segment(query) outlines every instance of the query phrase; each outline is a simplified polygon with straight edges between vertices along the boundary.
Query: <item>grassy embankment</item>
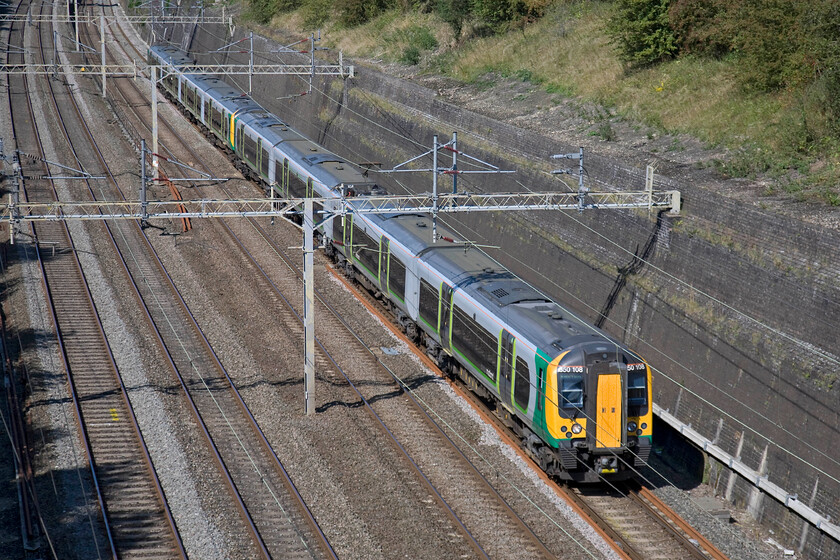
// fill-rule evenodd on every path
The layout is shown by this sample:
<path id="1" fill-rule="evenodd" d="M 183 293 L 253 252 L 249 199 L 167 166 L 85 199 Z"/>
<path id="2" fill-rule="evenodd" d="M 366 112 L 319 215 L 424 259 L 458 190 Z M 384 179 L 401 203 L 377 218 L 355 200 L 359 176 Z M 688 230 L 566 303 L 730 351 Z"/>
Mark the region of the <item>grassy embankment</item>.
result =
<path id="1" fill-rule="evenodd" d="M 820 138 L 820 131 L 813 128 L 804 92 L 790 91 L 768 94 L 747 93 L 736 84 L 734 59 L 685 58 L 631 71 L 620 61 L 604 29 L 612 5 L 606 2 L 588 2 L 570 5 L 562 3 L 550 9 L 542 19 L 523 28 L 499 35 L 463 37 L 456 43 L 450 27 L 435 15 L 391 10 L 362 25 L 346 29 L 323 17 L 329 10 L 315 14 L 307 8 L 275 17 L 271 25 L 298 30 L 319 27 L 325 31 L 325 45 L 342 49 L 347 55 L 399 62 L 416 67 L 418 72 L 439 73 L 467 83 L 489 87 L 498 76 L 530 82 L 561 99 L 568 96 L 598 104 L 630 123 L 639 123 L 663 132 L 688 134 L 712 146 L 724 146 L 730 155 L 724 160 L 707 162 L 729 176 L 766 179 L 766 194 L 788 196 L 792 199 L 840 206 L 840 144 L 836 139 Z M 607 123 L 597 133 L 608 141 L 612 132 Z"/>

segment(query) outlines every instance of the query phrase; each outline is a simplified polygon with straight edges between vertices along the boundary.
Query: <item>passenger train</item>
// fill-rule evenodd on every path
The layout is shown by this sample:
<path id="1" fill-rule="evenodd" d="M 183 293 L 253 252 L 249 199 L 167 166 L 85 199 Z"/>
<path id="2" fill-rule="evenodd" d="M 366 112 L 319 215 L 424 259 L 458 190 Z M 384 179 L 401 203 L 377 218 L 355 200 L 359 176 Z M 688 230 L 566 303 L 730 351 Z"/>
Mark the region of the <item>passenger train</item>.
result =
<path id="1" fill-rule="evenodd" d="M 522 446 L 547 474 L 564 480 L 587 482 L 630 478 L 648 458 L 652 439 L 651 370 L 642 358 L 619 341 L 587 323 L 522 280 L 479 249 L 465 243 L 432 240 L 431 216 L 419 214 L 350 214 L 344 219 L 335 219 L 321 230 L 326 253 L 387 304 L 406 333 L 425 346 L 425 350 L 445 372 L 461 377 L 473 391 L 494 407 L 498 415 L 519 436 Z M 354 197 L 385 192 L 358 167 L 306 138 L 231 85 L 217 77 L 184 73 L 178 68 L 195 62 L 185 53 L 170 46 L 151 46 L 148 62 L 162 66 L 161 88 L 215 141 L 232 152 L 242 169 L 281 196 L 335 198 L 333 210 L 341 196 Z M 437 228 L 443 238 L 457 237 L 444 228 Z"/>

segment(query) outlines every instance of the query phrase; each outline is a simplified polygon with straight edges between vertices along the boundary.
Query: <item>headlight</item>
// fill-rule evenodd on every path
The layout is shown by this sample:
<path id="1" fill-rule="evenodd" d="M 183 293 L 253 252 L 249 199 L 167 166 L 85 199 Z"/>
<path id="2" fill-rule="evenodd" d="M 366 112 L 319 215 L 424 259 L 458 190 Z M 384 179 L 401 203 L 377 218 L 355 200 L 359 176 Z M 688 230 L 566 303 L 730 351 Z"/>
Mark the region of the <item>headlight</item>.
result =
<path id="1" fill-rule="evenodd" d="M 636 422 L 630 421 L 627 425 L 627 430 L 629 433 L 633 433 L 637 430 L 637 426 Z"/>
<path id="2" fill-rule="evenodd" d="M 577 434 L 581 433 L 582 429 L 583 429 L 581 425 L 575 422 L 572 426 L 571 430 L 573 434 Z"/>

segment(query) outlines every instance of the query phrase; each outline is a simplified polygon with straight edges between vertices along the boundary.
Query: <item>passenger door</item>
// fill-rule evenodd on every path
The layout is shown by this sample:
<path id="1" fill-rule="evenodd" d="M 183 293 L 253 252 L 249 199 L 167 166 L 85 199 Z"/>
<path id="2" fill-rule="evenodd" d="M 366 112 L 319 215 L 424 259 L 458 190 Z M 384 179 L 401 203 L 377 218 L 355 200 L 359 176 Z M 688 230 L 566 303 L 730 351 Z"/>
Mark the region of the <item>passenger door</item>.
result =
<path id="1" fill-rule="evenodd" d="M 615 448 L 623 446 L 624 434 L 624 385 L 622 371 L 613 363 L 600 362 L 591 365 L 589 369 L 590 379 L 595 380 L 596 386 L 595 419 L 596 426 L 595 437 L 595 448 Z"/>
<path id="2" fill-rule="evenodd" d="M 444 282 L 441 287 L 441 313 L 439 319 L 439 333 L 442 345 L 446 350 L 450 349 L 450 334 L 449 329 L 451 314 L 453 292 L 453 288 Z"/>
<path id="3" fill-rule="evenodd" d="M 384 294 L 388 294 L 388 267 L 387 269 L 389 250 L 389 238 L 383 235 L 381 238 L 381 242 L 379 258 L 379 281 L 381 290 Z"/>
<path id="4" fill-rule="evenodd" d="M 514 337 L 506 330 L 502 330 L 500 338 L 499 381 L 499 392 L 503 403 L 509 410 L 513 411 L 512 399 L 513 352 Z"/>

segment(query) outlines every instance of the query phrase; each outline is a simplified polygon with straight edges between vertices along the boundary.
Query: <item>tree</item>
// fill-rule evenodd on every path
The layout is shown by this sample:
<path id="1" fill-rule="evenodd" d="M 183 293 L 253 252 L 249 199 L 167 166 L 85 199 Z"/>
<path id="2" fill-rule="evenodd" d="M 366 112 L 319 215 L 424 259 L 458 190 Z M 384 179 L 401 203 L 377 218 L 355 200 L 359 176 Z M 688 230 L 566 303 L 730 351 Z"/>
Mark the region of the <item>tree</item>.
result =
<path id="1" fill-rule="evenodd" d="M 439 16 L 444 21 L 449 24 L 452 28 L 456 38 L 460 37 L 464 22 L 470 14 L 470 0 L 438 0 L 436 6 L 436 10 Z"/>
<path id="2" fill-rule="evenodd" d="M 737 3 L 730 0 L 673 0 L 668 10 L 670 26 L 675 35 L 681 52 L 717 57 L 722 56 L 732 51 L 738 26 L 736 20 L 731 16 L 737 8 Z"/>
<path id="3" fill-rule="evenodd" d="M 671 57 L 678 52 L 677 40 L 669 24 L 668 10 L 671 0 L 617 0 L 615 8 L 615 12 L 608 22 L 607 31 L 616 45 L 623 60 L 641 66 L 652 64 Z"/>

